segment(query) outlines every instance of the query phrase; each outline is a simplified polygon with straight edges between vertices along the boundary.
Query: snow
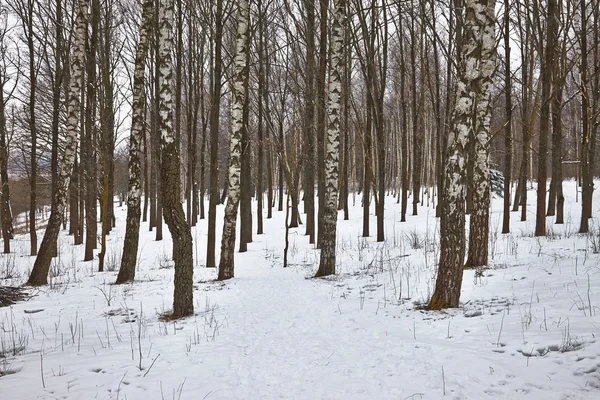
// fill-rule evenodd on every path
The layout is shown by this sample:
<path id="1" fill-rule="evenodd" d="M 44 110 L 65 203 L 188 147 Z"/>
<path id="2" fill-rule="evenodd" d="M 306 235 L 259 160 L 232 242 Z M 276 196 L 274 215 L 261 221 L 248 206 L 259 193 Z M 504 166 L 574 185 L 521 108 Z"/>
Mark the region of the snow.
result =
<path id="1" fill-rule="evenodd" d="M 575 203 L 575 183 L 565 182 L 565 226 L 558 226 L 548 217 L 549 237 L 534 238 L 534 214 L 529 214 L 527 222 L 519 222 L 519 213 L 511 213 L 511 235 L 500 235 L 502 199 L 492 200 L 489 270 L 465 271 L 461 308 L 438 313 L 419 310 L 433 290 L 439 248 L 433 207 L 420 206 L 418 217 L 409 216 L 407 223 L 400 223 L 400 206 L 391 196 L 386 199 L 386 243 L 360 237 L 362 224 L 359 195 L 350 211 L 351 221 L 338 220 L 338 275 L 330 279 L 307 279 L 317 270 L 318 253 L 303 235 L 305 228 L 293 229 L 290 238 L 290 268 L 283 270 L 284 213 L 275 211 L 273 220 L 265 220 L 265 235 L 255 236 L 247 253 L 236 253 L 236 277 L 224 283 L 215 282 L 216 270 L 203 268 L 207 223 L 204 219 L 193 231 L 195 257 L 195 316 L 183 320 L 162 322 L 159 315 L 171 308 L 173 276 L 168 230 L 164 230 L 165 240 L 156 242 L 146 223 L 142 223 L 139 265 L 134 285 L 114 286 L 117 271 L 97 272 L 97 260 L 82 263 L 84 246 L 72 246 L 72 238 L 60 233 L 60 257 L 53 262 L 51 285 L 32 291 L 34 298 L 0 310 L 0 372 L 0 400 L 59 399 L 474 399 L 598 399 L 600 394 L 600 257 L 592 251 L 600 248 L 598 212 L 594 212 L 596 236 L 577 235 L 581 203 Z M 17 272 L 13 278 L 0 280 L 3 285 L 23 284 L 33 264 L 27 236 L 20 236 L 12 243 L 18 257 L 0 255 L 0 275 L 13 264 Z M 126 209 L 117 207 L 117 227 L 109 237 L 108 268 L 118 267 L 124 234 Z M 221 235 L 223 206 L 218 207 L 218 239 Z M 530 191 L 528 202 L 535 205 L 535 191 Z"/>

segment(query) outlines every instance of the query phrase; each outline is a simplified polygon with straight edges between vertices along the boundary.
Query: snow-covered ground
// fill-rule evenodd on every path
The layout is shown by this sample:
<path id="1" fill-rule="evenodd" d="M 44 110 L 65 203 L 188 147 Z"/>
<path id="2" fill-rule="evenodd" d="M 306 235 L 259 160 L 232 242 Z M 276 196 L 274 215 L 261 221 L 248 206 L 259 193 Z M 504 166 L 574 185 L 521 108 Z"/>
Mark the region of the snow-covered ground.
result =
<path id="1" fill-rule="evenodd" d="M 265 220 L 265 235 L 256 236 L 247 253 L 236 255 L 236 278 L 225 283 L 215 282 L 216 270 L 203 268 L 207 226 L 204 220 L 193 231 L 196 260 L 195 279 L 196 316 L 173 322 L 162 322 L 159 315 L 171 308 L 173 276 L 168 229 L 161 243 L 143 222 L 136 283 L 115 287 L 116 270 L 97 273 L 97 261 L 82 263 L 84 246 L 72 246 L 72 237 L 60 236 L 60 257 L 53 262 L 51 284 L 34 291 L 33 299 L 0 310 L 0 375 L 0 400 L 57 399 L 189 400 L 210 399 L 600 399 L 600 254 L 600 214 L 596 211 L 593 227 L 596 236 L 578 235 L 580 204 L 575 201 L 575 182 L 566 182 L 565 225 L 558 226 L 548 217 L 548 238 L 533 238 L 535 216 L 531 212 L 527 222 L 519 222 L 519 213 L 511 213 L 512 234 L 500 235 L 502 199 L 493 200 L 490 270 L 465 272 L 461 309 L 439 312 L 421 311 L 417 305 L 426 302 L 435 284 L 439 224 L 432 208 L 420 207 L 418 216 L 399 223 L 400 207 L 391 196 L 386 199 L 386 243 L 361 237 L 362 222 L 359 196 L 350 212 L 351 220 L 338 223 L 338 275 L 331 279 L 310 279 L 318 264 L 318 252 L 309 244 L 303 228 L 292 230 L 290 241 L 290 268 L 283 269 L 284 213 L 275 211 L 273 220 Z M 0 255 L 0 285 L 18 285 L 24 282 L 35 259 L 28 256 L 28 236 L 21 236 L 13 242 L 16 255 Z M 108 267 L 118 268 L 124 232 L 125 208 L 117 208 L 118 226 L 109 239 Z M 534 212 L 535 192 L 530 191 L 529 209 Z M 595 196 L 595 210 L 600 209 L 600 196 Z M 372 233 L 377 224 L 372 214 Z"/>

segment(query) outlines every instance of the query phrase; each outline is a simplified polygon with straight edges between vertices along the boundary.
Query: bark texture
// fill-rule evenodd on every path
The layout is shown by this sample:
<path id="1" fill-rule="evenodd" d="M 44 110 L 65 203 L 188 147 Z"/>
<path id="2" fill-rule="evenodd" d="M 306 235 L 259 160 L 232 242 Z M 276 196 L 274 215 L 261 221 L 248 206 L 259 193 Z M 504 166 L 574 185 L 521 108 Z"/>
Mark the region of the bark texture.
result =
<path id="1" fill-rule="evenodd" d="M 236 42 L 236 50 L 234 64 L 233 100 L 231 117 L 232 123 L 230 137 L 230 155 L 228 177 L 228 194 L 225 211 L 218 279 L 223 280 L 234 278 L 234 253 L 236 234 L 236 226 L 238 209 L 240 198 L 240 187 L 242 140 L 242 130 L 246 129 L 243 123 L 244 115 L 244 105 L 246 101 L 245 85 L 246 62 L 248 49 L 249 7 L 248 0 L 242 0 L 238 3 L 239 7 Z"/>
<path id="2" fill-rule="evenodd" d="M 458 48 L 458 60 L 457 83 L 455 89 L 455 102 L 452 119 L 452 128 L 449 132 L 447 144 L 447 156 L 444 178 L 444 191 L 441 204 L 442 209 L 440 231 L 440 258 L 435 290 L 429 304 L 430 309 L 454 308 L 459 306 L 465 251 L 465 211 L 466 189 L 465 180 L 467 143 L 476 131 L 475 121 L 477 96 L 480 92 L 478 85 L 480 77 L 487 74 L 488 64 L 481 65 L 482 49 L 494 45 L 493 27 L 486 26 L 494 23 L 493 0 L 466 0 L 464 4 L 464 26 L 462 30 L 461 44 Z"/>
<path id="3" fill-rule="evenodd" d="M 339 147 L 340 113 L 341 80 L 342 60 L 344 41 L 343 25 L 345 20 L 345 0 L 335 0 L 332 25 L 331 42 L 331 61 L 329 79 L 328 105 L 327 109 L 328 117 L 328 125 L 326 141 L 325 172 L 325 193 L 322 242 L 319 268 L 315 276 L 320 277 L 335 274 L 336 258 L 336 237 L 339 172 Z"/>
<path id="4" fill-rule="evenodd" d="M 470 219 L 469 242 L 469 254 L 467 266 L 473 268 L 488 265 L 488 250 L 490 198 L 489 149 L 492 100 L 491 96 L 496 59 L 495 22 L 494 10 L 495 0 L 482 1 L 475 15 L 480 31 L 481 38 L 477 57 L 479 58 L 478 73 L 476 84 L 475 117 L 473 137 L 474 143 L 473 198 L 473 208 Z"/>
<path id="5" fill-rule="evenodd" d="M 191 232 L 186 219 L 180 199 L 180 160 L 177 143 L 173 133 L 173 99 L 172 88 L 173 70 L 172 59 L 174 7 L 173 0 L 160 0 L 159 7 L 159 52 L 158 56 L 159 78 L 159 107 L 158 120 L 160 136 L 161 154 L 162 158 L 160 163 L 163 215 L 169 229 L 173 242 L 173 258 L 175 266 L 173 310 L 172 317 L 178 318 L 193 314 L 193 256 Z"/>
<path id="6" fill-rule="evenodd" d="M 71 57 L 67 120 L 67 135 L 62 162 L 58 178 L 57 189 L 52 201 L 51 213 L 46 230 L 27 285 L 38 286 L 47 284 L 47 279 L 50 265 L 64 213 L 70 180 L 76 155 L 77 138 L 80 125 L 80 95 L 83 82 L 83 70 L 84 66 L 86 33 L 88 24 L 87 11 L 89 7 L 89 0 L 80 0 L 78 4 L 74 38 L 74 51 Z"/>
<path id="7" fill-rule="evenodd" d="M 148 35 L 153 17 L 153 0 L 145 0 L 143 4 L 142 15 L 138 45 L 136 53 L 133 88 L 132 119 L 132 125 L 130 135 L 129 160 L 129 185 L 128 189 L 126 230 L 120 270 L 116 282 L 118 284 L 134 281 L 139 240 L 141 191 L 141 147 L 144 131 L 144 110 L 145 98 L 144 81 L 146 60 L 148 51 Z"/>

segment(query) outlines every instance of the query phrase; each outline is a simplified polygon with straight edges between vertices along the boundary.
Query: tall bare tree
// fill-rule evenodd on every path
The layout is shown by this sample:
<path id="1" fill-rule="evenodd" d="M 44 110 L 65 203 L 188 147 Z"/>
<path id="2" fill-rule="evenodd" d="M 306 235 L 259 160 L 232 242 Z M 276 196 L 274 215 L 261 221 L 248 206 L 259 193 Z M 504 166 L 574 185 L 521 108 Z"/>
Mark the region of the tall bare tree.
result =
<path id="1" fill-rule="evenodd" d="M 339 177 L 339 139 L 340 117 L 341 93 L 342 81 L 341 77 L 344 46 L 344 27 L 346 23 L 345 11 L 346 9 L 345 0 L 334 0 L 334 9 L 332 19 L 331 46 L 331 61 L 328 88 L 328 103 L 327 108 L 328 122 L 325 167 L 326 184 L 323 223 L 322 247 L 321 248 L 319 268 L 315 276 L 320 277 L 335 274 L 336 260 L 336 242 L 337 212 Z"/>
<path id="2" fill-rule="evenodd" d="M 149 44 L 149 34 L 152 24 L 154 7 L 153 6 L 154 0 L 144 0 L 142 12 L 138 43 L 136 53 L 133 87 L 132 118 L 132 123 L 129 141 L 129 190 L 127 200 L 127 211 L 126 228 L 121 263 L 116 283 L 125 283 L 134 280 L 139 241 L 141 186 L 141 148 L 145 122 L 144 117 L 144 108 L 146 99 L 144 82 L 146 62 Z"/>
<path id="3" fill-rule="evenodd" d="M 180 199 L 180 160 L 178 148 L 173 132 L 173 91 L 172 87 L 173 69 L 172 57 L 173 41 L 174 0 L 159 0 L 159 38 L 158 55 L 159 111 L 158 115 L 160 132 L 161 160 L 160 164 L 162 197 L 164 217 L 170 231 L 173 243 L 173 258 L 175 266 L 174 295 L 172 317 L 183 317 L 193 314 L 194 307 L 193 300 L 193 255 L 191 231 L 187 222 Z"/>
<path id="4" fill-rule="evenodd" d="M 77 136 L 80 126 L 80 95 L 83 84 L 83 75 L 85 52 L 85 44 L 88 21 L 89 0 L 79 0 L 77 10 L 75 26 L 74 47 L 71 59 L 68 99 L 67 128 L 67 136 L 58 181 L 57 189 L 52 201 L 51 213 L 43 239 L 31 273 L 27 285 L 38 286 L 47 284 L 47 279 L 51 261 L 62 221 L 72 172 L 76 154 Z"/>
<path id="5" fill-rule="evenodd" d="M 452 127 L 448 139 L 448 156 L 445 167 L 444 190 L 441 203 L 442 207 L 440 231 L 440 258 L 435 290 L 428 305 L 430 309 L 454 308 L 459 306 L 465 251 L 465 211 L 466 189 L 465 181 L 466 147 L 469 140 L 475 133 L 480 134 L 476 121 L 489 122 L 489 104 L 476 105 L 476 101 L 480 99 L 484 101 L 483 88 L 490 88 L 480 84 L 490 78 L 494 70 L 493 51 L 489 50 L 495 46 L 494 26 L 495 28 L 494 0 L 465 0 L 463 4 L 464 8 L 464 26 L 462 30 L 461 43 L 458 48 L 458 66 Z"/>
<path id="6" fill-rule="evenodd" d="M 234 278 L 234 253 L 236 234 L 236 225 L 240 195 L 240 190 L 242 139 L 243 130 L 248 128 L 243 125 L 244 115 L 244 107 L 247 100 L 245 87 L 247 63 L 249 26 L 250 21 L 249 2 L 245 0 L 240 0 L 238 4 L 238 18 L 235 51 L 233 89 L 232 87 L 232 109 L 231 116 L 232 122 L 230 136 L 230 147 L 228 179 L 228 194 L 225 212 L 218 277 L 219 281 Z"/>

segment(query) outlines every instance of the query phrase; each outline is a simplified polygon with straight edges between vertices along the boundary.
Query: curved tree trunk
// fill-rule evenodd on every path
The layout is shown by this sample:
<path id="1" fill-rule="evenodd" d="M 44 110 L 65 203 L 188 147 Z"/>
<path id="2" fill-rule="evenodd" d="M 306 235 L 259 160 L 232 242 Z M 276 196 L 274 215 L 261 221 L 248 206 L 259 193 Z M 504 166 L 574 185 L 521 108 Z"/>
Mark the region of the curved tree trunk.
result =
<path id="1" fill-rule="evenodd" d="M 80 0 L 75 25 L 74 53 L 71 58 L 70 77 L 68 99 L 67 128 L 67 135 L 56 193 L 52 200 L 52 206 L 50 218 L 37 256 L 31 273 L 27 285 L 37 286 L 47 284 L 47 279 L 54 248 L 63 218 L 65 202 L 67 196 L 76 153 L 77 135 L 79 130 L 80 112 L 80 95 L 83 82 L 83 74 L 85 50 L 85 40 L 88 22 L 87 17 L 87 11 L 89 7 L 89 0 Z"/>
<path id="2" fill-rule="evenodd" d="M 159 79 L 159 124 L 161 153 L 162 157 L 160 163 L 162 199 L 164 218 L 170 231 L 173 242 L 173 258 L 175 266 L 173 310 L 172 316 L 177 318 L 193 314 L 194 307 L 193 300 L 193 256 L 191 231 L 187 223 L 180 199 L 180 159 L 178 151 L 178 146 L 173 133 L 173 102 L 172 89 L 173 67 L 172 62 L 174 5 L 172 0 L 159 0 L 159 30 L 160 34 L 158 55 Z"/>

